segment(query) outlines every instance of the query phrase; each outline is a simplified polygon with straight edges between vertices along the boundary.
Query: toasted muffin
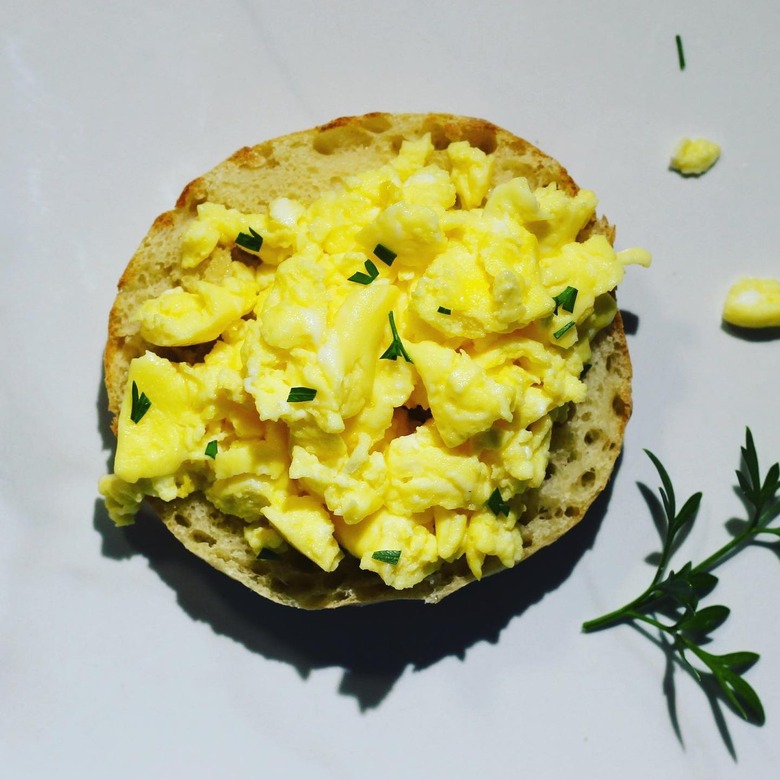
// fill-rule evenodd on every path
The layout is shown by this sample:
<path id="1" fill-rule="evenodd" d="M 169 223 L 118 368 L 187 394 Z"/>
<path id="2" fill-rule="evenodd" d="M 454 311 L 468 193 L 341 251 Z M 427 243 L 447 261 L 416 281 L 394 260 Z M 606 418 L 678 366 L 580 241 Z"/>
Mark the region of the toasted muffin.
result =
<path id="1" fill-rule="evenodd" d="M 104 361 L 106 387 L 116 434 L 117 418 L 126 393 L 130 362 L 150 351 L 173 361 L 194 363 L 203 359 L 204 346 L 160 347 L 143 340 L 135 314 L 142 303 L 184 283 L 196 272 L 181 266 L 181 243 L 198 205 L 208 201 L 244 212 L 263 212 L 275 198 L 286 197 L 309 203 L 355 173 L 377 168 L 393 160 L 404 140 L 416 140 L 429 133 L 434 147 L 433 162 L 448 166 L 446 151 L 451 142 L 465 141 L 493 157 L 491 187 L 519 176 L 526 178 L 532 190 L 552 183 L 572 196 L 579 189 L 562 165 L 523 139 L 484 120 L 444 114 L 373 114 L 346 118 L 243 148 L 185 187 L 174 209 L 158 216 L 122 275 L 110 317 Z M 325 571 L 294 549 L 274 560 L 259 559 L 244 537 L 245 519 L 221 512 L 198 491 L 169 501 L 149 497 L 147 501 L 169 529 L 188 550 L 262 596 L 285 605 L 316 609 L 394 599 L 415 599 L 434 603 L 476 579 L 464 557 L 445 563 L 411 588 L 391 589 L 374 572 L 361 569 L 359 559 L 347 555 L 333 571 Z M 631 366 L 620 312 L 593 340 L 591 362 L 583 378 L 588 391 L 584 401 L 570 405 L 553 427 L 549 462 L 542 484 L 523 493 L 523 509 L 517 523 L 522 533 L 523 559 L 555 541 L 578 523 L 607 484 L 622 446 L 625 427 L 631 412 Z M 606 219 L 593 217 L 579 233 L 577 241 L 601 234 L 612 244 L 615 232 Z M 491 575 L 506 568 L 497 557 L 487 556 L 480 575 Z"/>

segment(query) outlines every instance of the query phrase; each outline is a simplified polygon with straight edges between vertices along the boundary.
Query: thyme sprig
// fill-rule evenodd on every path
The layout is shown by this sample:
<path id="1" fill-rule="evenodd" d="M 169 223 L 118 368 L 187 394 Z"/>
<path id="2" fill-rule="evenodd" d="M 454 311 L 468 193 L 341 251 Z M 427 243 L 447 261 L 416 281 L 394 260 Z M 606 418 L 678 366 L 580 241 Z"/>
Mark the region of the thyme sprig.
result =
<path id="1" fill-rule="evenodd" d="M 760 697 L 742 675 L 760 659 L 757 653 L 744 651 L 716 655 L 703 648 L 711 639 L 711 633 L 726 621 L 731 611 L 723 605 L 700 606 L 700 601 L 714 589 L 719 580 L 711 571 L 764 534 L 780 538 L 780 527 L 770 525 L 780 514 L 780 464 L 775 463 L 762 478 L 752 433 L 747 427 L 745 444 L 741 449 L 742 462 L 736 473 L 738 484 L 737 490 L 748 508 L 748 518 L 742 529 L 728 542 L 697 565 L 689 561 L 676 571 L 670 568 L 671 559 L 692 527 L 703 495 L 695 492 L 678 511 L 672 482 L 665 468 L 653 453 L 645 451 L 658 472 L 661 482 L 660 493 L 664 516 L 662 546 L 655 573 L 650 584 L 642 594 L 620 608 L 583 624 L 583 631 L 591 632 L 626 623 L 637 626 L 642 623 L 653 627 L 667 638 L 678 660 L 702 686 L 711 683 L 742 718 L 760 725 L 766 720 Z"/>

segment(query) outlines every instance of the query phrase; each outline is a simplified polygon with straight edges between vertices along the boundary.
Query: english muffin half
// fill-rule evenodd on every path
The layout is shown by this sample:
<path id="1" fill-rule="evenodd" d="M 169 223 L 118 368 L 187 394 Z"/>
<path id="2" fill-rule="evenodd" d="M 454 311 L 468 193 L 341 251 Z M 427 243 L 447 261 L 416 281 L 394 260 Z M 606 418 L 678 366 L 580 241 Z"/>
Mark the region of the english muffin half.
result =
<path id="1" fill-rule="evenodd" d="M 579 522 L 610 479 L 631 411 L 631 363 L 613 290 L 624 265 L 647 257 L 613 252 L 614 230 L 558 162 L 528 142 L 484 120 L 451 114 L 373 114 L 345 118 L 242 149 L 185 187 L 174 209 L 158 216 L 122 275 L 110 317 L 104 363 L 109 406 L 119 440 L 115 472 L 100 483 L 114 521 L 128 522 L 144 499 L 188 550 L 264 597 L 285 605 L 316 609 L 392 599 L 420 599 L 432 604 L 474 580 L 497 573 L 552 543 Z"/>

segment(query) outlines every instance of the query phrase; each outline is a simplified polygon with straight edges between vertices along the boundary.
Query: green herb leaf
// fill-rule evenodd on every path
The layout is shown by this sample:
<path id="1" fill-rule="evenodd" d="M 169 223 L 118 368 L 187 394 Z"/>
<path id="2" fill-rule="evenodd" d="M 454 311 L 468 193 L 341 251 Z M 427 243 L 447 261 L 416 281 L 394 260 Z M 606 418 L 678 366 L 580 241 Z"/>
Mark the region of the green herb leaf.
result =
<path id="1" fill-rule="evenodd" d="M 218 451 L 218 444 L 217 440 L 211 440 L 207 445 L 205 449 L 205 455 L 213 459 L 216 458 Z"/>
<path id="2" fill-rule="evenodd" d="M 289 392 L 287 400 L 288 403 L 301 402 L 305 402 L 313 400 L 316 396 L 317 390 L 313 388 L 303 387 L 292 387 Z"/>
<path id="3" fill-rule="evenodd" d="M 491 495 L 486 503 L 486 504 L 495 515 L 503 514 L 507 516 L 510 508 L 508 503 L 503 500 L 500 490 L 496 488 Z"/>
<path id="4" fill-rule="evenodd" d="M 446 315 L 451 315 L 451 309 L 441 306 L 439 306 L 436 312 Z"/>
<path id="5" fill-rule="evenodd" d="M 402 343 L 395 324 L 394 313 L 391 311 L 388 316 L 393 336 L 391 344 L 380 357 L 380 359 L 387 359 L 395 361 L 397 358 L 402 356 L 408 363 L 414 363 Z"/>
<path id="6" fill-rule="evenodd" d="M 765 509 L 770 508 L 780 488 L 780 464 L 776 463 L 771 466 L 764 480 L 761 479 L 758 458 L 751 430 L 747 428 L 745 445 L 741 449 L 741 453 L 743 468 L 737 471 L 737 476 L 741 491 L 754 509 L 750 521 L 752 525 L 763 524 Z"/>
<path id="7" fill-rule="evenodd" d="M 763 533 L 780 536 L 780 527 L 770 525 L 780 514 L 780 465 L 771 466 L 763 479 L 752 435 L 748 427 L 744 446 L 741 450 L 742 462 L 737 474 L 738 490 L 744 499 L 750 515 L 742 531 L 697 565 L 687 562 L 677 571 L 665 571 L 684 533 L 694 521 L 701 501 L 701 493 L 694 493 L 677 513 L 675 494 L 671 478 L 657 457 L 646 450 L 659 475 L 661 483 L 659 490 L 664 513 L 665 529 L 655 575 L 644 592 L 623 607 L 583 624 L 583 631 L 595 631 L 622 623 L 650 625 L 661 633 L 661 646 L 674 647 L 676 660 L 704 687 L 713 686 L 718 694 L 744 719 L 760 725 L 766 720 L 763 706 L 756 692 L 741 676 L 758 661 L 759 655 L 749 650 L 716 655 L 705 650 L 702 645 L 710 641 L 710 635 L 726 621 L 730 614 L 728 607 L 719 604 L 699 608 L 700 601 L 715 588 L 719 580 L 711 571 L 747 546 Z M 671 617 L 672 623 L 664 622 Z"/>
<path id="8" fill-rule="evenodd" d="M 692 614 L 698 605 L 699 598 L 689 579 L 692 566 L 688 562 L 679 573 L 673 571 L 663 580 L 656 587 L 656 594 L 671 599 L 677 606 L 681 607 Z"/>
<path id="9" fill-rule="evenodd" d="M 677 630 L 705 636 L 722 625 L 729 616 L 730 611 L 727 607 L 719 605 L 713 605 L 701 609 L 680 621 L 677 626 Z"/>
<path id="10" fill-rule="evenodd" d="M 754 652 L 744 651 L 738 651 L 719 656 L 720 662 L 733 671 L 741 674 L 749 670 L 760 659 L 760 655 Z"/>
<path id="11" fill-rule="evenodd" d="M 354 282 L 365 285 L 369 284 L 378 277 L 378 270 L 374 263 L 368 259 L 364 263 L 367 273 L 357 272 L 348 278 L 348 280 Z"/>
<path id="12" fill-rule="evenodd" d="M 681 71 L 685 69 L 686 65 L 684 53 L 682 39 L 678 33 L 675 37 L 678 59 L 679 68 Z"/>
<path id="13" fill-rule="evenodd" d="M 263 237 L 250 227 L 248 226 L 249 234 L 240 232 L 236 238 L 235 243 L 242 248 L 251 252 L 259 252 L 263 242 Z"/>
<path id="14" fill-rule="evenodd" d="M 390 267 L 398 255 L 380 243 L 374 249 L 373 254 L 381 261 Z"/>
<path id="15" fill-rule="evenodd" d="M 552 334 L 555 339 L 560 339 L 564 335 L 572 328 L 576 325 L 576 321 L 572 320 Z"/>
<path id="16" fill-rule="evenodd" d="M 393 565 L 397 565 L 400 559 L 401 554 L 401 550 L 379 550 L 372 553 L 372 559 Z"/>
<path id="17" fill-rule="evenodd" d="M 722 689 L 727 697 L 736 708 L 739 713 L 745 720 L 752 721 L 762 726 L 765 722 L 765 712 L 761 701 L 755 690 L 746 682 L 742 676 L 729 671 L 723 670 L 718 677 Z"/>
<path id="18" fill-rule="evenodd" d="M 259 551 L 256 557 L 257 559 L 264 560 L 280 560 L 280 555 L 270 548 L 264 547 Z"/>
<path id="19" fill-rule="evenodd" d="M 130 417 L 133 423 L 138 423 L 144 416 L 151 406 L 151 400 L 143 393 L 139 393 L 137 385 L 133 380 L 131 388 L 131 410 Z"/>
<path id="20" fill-rule="evenodd" d="M 578 292 L 577 288 L 567 286 L 563 291 L 553 298 L 555 302 L 554 314 L 557 314 L 559 306 L 565 311 L 571 313 L 573 312 Z"/>

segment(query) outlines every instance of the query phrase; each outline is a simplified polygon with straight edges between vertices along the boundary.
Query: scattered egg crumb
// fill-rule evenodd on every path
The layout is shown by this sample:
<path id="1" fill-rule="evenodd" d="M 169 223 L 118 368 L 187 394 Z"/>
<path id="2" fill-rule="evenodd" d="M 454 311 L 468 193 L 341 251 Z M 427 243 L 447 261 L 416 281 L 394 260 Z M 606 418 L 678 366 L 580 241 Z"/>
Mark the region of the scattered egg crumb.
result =
<path id="1" fill-rule="evenodd" d="M 780 327 L 780 280 L 745 277 L 733 284 L 727 295 L 723 311 L 723 320 L 733 325 L 746 328 L 757 328 Z"/>
<path id="2" fill-rule="evenodd" d="M 716 143 L 707 139 L 701 138 L 694 139 L 684 138 L 679 143 L 670 162 L 670 167 L 682 174 L 688 176 L 692 175 L 697 176 L 707 172 L 716 163 L 720 156 L 721 150 L 720 146 Z"/>

